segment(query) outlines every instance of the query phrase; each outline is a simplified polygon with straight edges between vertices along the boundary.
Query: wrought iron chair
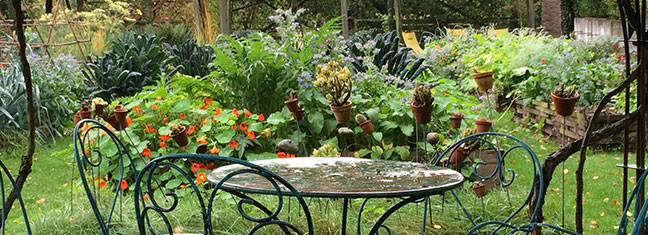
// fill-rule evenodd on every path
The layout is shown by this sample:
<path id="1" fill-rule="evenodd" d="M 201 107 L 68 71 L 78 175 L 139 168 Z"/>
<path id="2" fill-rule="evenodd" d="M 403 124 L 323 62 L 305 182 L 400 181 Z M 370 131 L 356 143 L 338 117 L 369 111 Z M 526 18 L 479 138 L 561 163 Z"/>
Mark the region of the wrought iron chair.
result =
<path id="1" fill-rule="evenodd" d="M 5 188 L 4 177 L 0 176 L 0 199 L 2 200 L 1 221 L 2 224 L 0 226 L 1 230 L 0 234 L 5 234 L 6 219 L 5 216 L 5 209 L 7 206 L 11 207 L 12 205 L 5 205 Z M 19 190 L 16 190 L 16 194 L 20 207 L 25 224 L 26 230 L 26 234 L 32 235 L 27 214 L 21 194 Z M 0 167 L 2 172 L 6 175 L 9 182 L 11 184 L 11 188 L 16 189 L 18 188 L 14 180 L 9 171 L 2 161 L 0 161 Z"/>
<path id="2" fill-rule="evenodd" d="M 162 232 L 172 234 L 174 227 L 170 224 L 169 215 L 177 206 L 180 199 L 188 199 L 197 200 L 199 205 L 203 223 L 203 234 L 214 234 L 212 222 L 212 213 L 215 205 L 214 201 L 219 191 L 224 191 L 222 186 L 235 177 L 242 174 L 253 174 L 263 178 L 273 185 L 275 189 L 273 199 L 276 195 L 277 204 L 274 211 L 267 208 L 262 203 L 238 191 L 230 190 L 228 192 L 240 198 L 236 203 L 239 214 L 247 220 L 257 224 L 249 230 L 249 234 L 258 233 L 263 228 L 269 226 L 276 226 L 285 234 L 313 234 L 313 225 L 311 216 L 305 201 L 297 190 L 281 177 L 270 171 L 254 164 L 243 160 L 232 158 L 198 154 L 171 154 L 154 159 L 143 168 L 136 178 L 134 193 L 136 218 L 140 234 L 157 234 L 152 218 L 160 218 L 155 224 L 164 223 Z M 234 164 L 241 168 L 227 175 L 215 184 L 210 185 L 208 195 L 203 193 L 188 172 L 185 171 L 186 167 L 173 164 L 180 159 L 187 161 L 197 161 L 221 164 Z M 289 222 L 278 218 L 284 205 L 284 200 L 286 196 L 296 197 L 299 205 L 306 219 L 308 229 L 305 233 Z M 158 179 L 158 173 L 171 172 L 186 185 L 184 189 L 189 189 L 190 193 L 180 197 L 172 189 L 164 193 L 164 187 Z M 246 212 L 246 206 L 252 206 L 266 215 L 260 218 Z M 166 202 L 161 203 L 160 198 Z"/>
<path id="3" fill-rule="evenodd" d="M 111 159 L 120 161 L 117 169 L 107 172 L 103 172 L 106 175 L 113 175 L 112 179 L 119 184 L 124 178 L 125 169 L 129 169 L 135 174 L 137 173 L 131 156 L 122 142 L 112 131 L 102 124 L 92 119 L 84 119 L 78 123 L 75 127 L 73 135 L 74 145 L 74 155 L 81 182 L 88 198 L 90 205 L 99 225 L 101 232 L 106 235 L 110 234 L 110 227 L 119 194 L 124 192 L 119 187 L 115 187 L 114 191 L 114 195 L 109 203 L 108 210 L 102 212 L 98 204 L 98 199 L 102 197 L 101 192 L 106 183 L 102 183 L 102 163 Z M 118 174 L 118 178 L 113 176 Z"/>
<path id="4" fill-rule="evenodd" d="M 457 147 L 466 144 L 471 145 L 478 151 L 492 150 L 495 156 L 496 160 L 494 169 L 490 172 L 485 174 L 480 174 L 478 169 L 485 166 L 487 164 L 481 161 L 476 163 L 472 166 L 472 171 L 477 181 L 484 181 L 493 179 L 506 190 L 511 186 L 516 178 L 516 172 L 512 169 L 505 169 L 505 161 L 508 159 L 521 157 L 530 160 L 529 166 L 533 171 L 533 178 L 530 183 L 528 194 L 522 203 L 508 215 L 508 217 L 498 224 L 500 225 L 489 233 L 496 234 L 525 208 L 526 208 L 533 195 L 533 187 L 536 182 L 540 182 L 540 188 L 543 188 L 541 165 L 536 155 L 530 147 L 522 141 L 512 136 L 500 133 L 492 132 L 485 133 L 478 133 L 464 138 L 458 141 L 445 150 L 441 154 L 436 160 L 435 164 L 439 164 L 440 160 L 446 156 L 451 156 L 458 151 Z M 476 229 L 473 231 L 479 231 L 479 227 L 471 215 L 462 203 L 457 194 L 456 190 L 451 190 L 450 192 L 461 209 L 470 222 Z M 534 205 L 529 216 L 529 224 L 535 223 L 539 207 L 539 205 Z M 424 211 L 424 224 L 423 231 L 425 228 L 425 222 L 429 201 L 429 197 L 425 202 Z M 446 161 L 444 166 L 449 167 L 450 161 Z M 524 212 L 522 216 L 528 216 Z"/>

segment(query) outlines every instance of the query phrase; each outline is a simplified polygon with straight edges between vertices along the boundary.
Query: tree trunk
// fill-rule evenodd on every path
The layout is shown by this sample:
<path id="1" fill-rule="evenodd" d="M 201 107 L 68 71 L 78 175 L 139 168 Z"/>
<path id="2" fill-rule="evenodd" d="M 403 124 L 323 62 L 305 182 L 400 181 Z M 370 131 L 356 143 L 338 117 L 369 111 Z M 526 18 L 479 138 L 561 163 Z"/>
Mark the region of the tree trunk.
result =
<path id="1" fill-rule="evenodd" d="M 52 13 L 53 5 L 53 0 L 46 0 L 45 3 L 45 9 L 46 13 L 50 14 Z"/>
<path id="2" fill-rule="evenodd" d="M 555 37 L 561 37 L 561 20 L 560 16 L 561 16 L 560 0 L 542 0 L 541 5 L 542 10 L 541 19 L 541 23 L 547 33 Z"/>
<path id="3" fill-rule="evenodd" d="M 17 188 L 14 188 L 7 198 L 4 205 L 7 205 L 4 210 L 6 219 L 16 198 L 16 190 L 22 191 L 23 187 L 28 175 L 30 174 L 32 165 L 32 159 L 35 148 L 35 120 L 31 72 L 26 56 L 26 40 L 23 27 L 24 16 L 22 12 L 20 0 L 12 0 L 13 7 L 16 9 L 15 28 L 19 44 L 19 55 L 24 79 L 26 86 L 27 104 L 28 122 L 29 128 L 28 147 L 26 155 L 22 157 L 20 167 L 16 181 Z"/>
<path id="4" fill-rule="evenodd" d="M 77 2 L 77 11 L 80 12 L 84 10 L 84 0 L 79 0 L 75 1 Z"/>

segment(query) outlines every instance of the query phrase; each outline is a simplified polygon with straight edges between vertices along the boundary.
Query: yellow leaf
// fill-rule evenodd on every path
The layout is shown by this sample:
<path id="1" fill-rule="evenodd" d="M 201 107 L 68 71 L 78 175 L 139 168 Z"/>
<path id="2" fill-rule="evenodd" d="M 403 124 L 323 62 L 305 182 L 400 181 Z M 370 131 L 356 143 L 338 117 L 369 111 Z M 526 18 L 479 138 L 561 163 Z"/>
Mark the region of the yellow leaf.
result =
<path id="1" fill-rule="evenodd" d="M 563 173 L 564 171 L 564 174 L 568 174 L 569 172 L 569 170 L 568 169 L 564 169 Z"/>
<path id="2" fill-rule="evenodd" d="M 609 198 L 604 198 L 603 200 L 604 202 L 608 202 L 609 200 Z"/>
<path id="3" fill-rule="evenodd" d="M 436 229 L 440 229 L 443 228 L 439 225 L 436 225 L 436 224 L 432 226 Z"/>
<path id="4" fill-rule="evenodd" d="M 601 212 L 600 215 L 601 216 L 605 216 L 605 212 Z"/>
<path id="5" fill-rule="evenodd" d="M 597 221 L 593 220 L 592 219 L 591 224 L 597 224 Z"/>
<path id="6" fill-rule="evenodd" d="M 40 204 L 45 203 L 46 198 L 45 200 L 45 198 L 42 198 L 40 199 L 36 201 L 35 200 L 35 204 Z"/>
<path id="7" fill-rule="evenodd" d="M 613 203 L 615 205 L 620 205 L 620 201 L 616 200 L 614 200 Z"/>
<path id="8" fill-rule="evenodd" d="M 599 176 L 594 176 L 593 179 L 595 180 L 599 179 Z"/>

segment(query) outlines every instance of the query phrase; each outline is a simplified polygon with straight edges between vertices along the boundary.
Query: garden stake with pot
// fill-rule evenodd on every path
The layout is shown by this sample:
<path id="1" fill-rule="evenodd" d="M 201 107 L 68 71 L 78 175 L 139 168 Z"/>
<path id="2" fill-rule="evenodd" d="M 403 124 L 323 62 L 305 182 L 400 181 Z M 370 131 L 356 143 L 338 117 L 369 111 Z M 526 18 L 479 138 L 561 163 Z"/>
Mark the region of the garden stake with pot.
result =
<path id="1" fill-rule="evenodd" d="M 364 114 L 358 113 L 360 114 L 356 114 L 355 119 L 356 123 L 360 126 L 365 133 L 368 134 L 367 137 L 372 146 L 374 145 L 374 141 L 372 137 L 371 138 L 371 133 L 373 133 L 374 129 L 373 130 L 373 125 L 370 119 L 369 121 Z"/>
<path id="2" fill-rule="evenodd" d="M 352 103 L 349 100 L 354 82 L 351 79 L 351 72 L 347 66 L 342 67 L 341 62 L 335 60 L 331 60 L 326 64 L 316 66 L 319 71 L 313 84 L 317 88 L 325 90 L 327 94 L 326 96 L 330 103 L 330 108 L 333 112 L 338 123 L 346 123 L 350 121 Z"/>
<path id="3" fill-rule="evenodd" d="M 104 109 L 107 104 L 107 102 L 102 99 L 103 98 L 97 97 L 93 99 L 91 103 L 94 109 L 94 113 L 96 117 L 103 117 Z"/>
<path id="4" fill-rule="evenodd" d="M 566 123 L 566 117 L 571 115 L 573 113 L 575 104 L 579 100 L 579 95 L 576 89 L 576 85 L 567 86 L 562 82 L 551 92 L 551 96 L 554 103 L 554 107 L 557 114 L 563 117 L 562 132 L 561 147 L 565 145 Z M 564 184 L 565 180 L 565 170 L 564 166 L 565 162 L 563 161 L 561 165 L 562 187 L 563 193 L 565 188 Z M 562 197 L 562 225 L 564 228 L 565 201 L 564 192 L 561 197 Z"/>
<path id="5" fill-rule="evenodd" d="M 170 126 L 171 132 L 170 137 L 181 147 L 185 147 L 188 143 L 188 137 L 186 131 L 186 127 L 179 124 L 173 124 L 171 125 Z"/>
<path id="6" fill-rule="evenodd" d="M 457 112 L 453 114 L 454 115 L 450 117 L 451 127 L 454 129 L 458 129 L 461 127 L 461 123 L 464 118 L 464 116 L 461 112 Z"/>
<path id="7" fill-rule="evenodd" d="M 305 111 L 302 107 L 297 106 L 297 110 L 295 110 L 292 114 L 295 120 L 296 125 L 297 129 L 298 138 L 297 141 L 302 144 L 302 148 L 304 152 L 305 153 L 301 156 L 306 156 L 308 155 L 307 152 L 305 145 L 301 139 L 301 133 L 300 126 L 299 124 L 301 120 L 303 120 L 304 115 Z"/>
<path id="8" fill-rule="evenodd" d="M 422 84 L 417 83 L 411 95 L 412 96 L 412 100 L 410 104 L 411 109 L 415 116 L 416 120 L 415 126 L 416 140 L 416 155 L 417 161 L 419 156 L 418 147 L 419 140 L 418 142 L 419 135 L 418 128 L 418 124 L 423 124 L 423 133 L 427 133 L 426 124 L 430 122 L 432 109 L 433 107 L 434 97 L 431 95 L 430 88 Z M 425 154 L 424 160 L 427 156 L 427 143 L 423 142 Z"/>
<path id="9" fill-rule="evenodd" d="M 485 217 L 486 215 L 484 200 L 484 196 L 486 195 L 486 187 L 482 182 L 478 181 L 474 181 L 471 187 L 477 197 L 481 199 L 482 211 L 482 216 Z"/>

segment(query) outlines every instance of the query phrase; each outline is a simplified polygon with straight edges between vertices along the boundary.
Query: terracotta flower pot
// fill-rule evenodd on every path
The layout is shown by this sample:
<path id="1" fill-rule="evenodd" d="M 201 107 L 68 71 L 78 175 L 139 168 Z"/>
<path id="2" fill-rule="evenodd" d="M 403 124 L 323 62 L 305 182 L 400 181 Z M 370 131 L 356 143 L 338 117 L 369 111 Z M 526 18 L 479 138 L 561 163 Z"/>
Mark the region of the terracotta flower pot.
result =
<path id="1" fill-rule="evenodd" d="M 472 188 L 474 192 L 478 198 L 482 197 L 486 195 L 486 186 L 483 184 L 477 186 L 473 185 Z"/>
<path id="2" fill-rule="evenodd" d="M 292 114 L 296 121 L 298 121 L 298 122 L 303 120 L 304 115 L 305 111 L 304 109 L 299 109 L 294 112 L 292 112 Z"/>
<path id="3" fill-rule="evenodd" d="M 90 119 L 92 116 L 92 111 L 90 110 L 80 110 L 76 113 L 80 113 L 79 114 L 82 120 L 83 119 Z"/>
<path id="4" fill-rule="evenodd" d="M 469 154 L 467 150 L 460 146 L 459 146 L 455 148 L 455 149 L 450 150 L 450 154 L 451 152 L 452 154 L 450 158 L 450 163 L 455 164 L 459 164 L 463 162 Z"/>
<path id="5" fill-rule="evenodd" d="M 412 103 L 410 103 L 411 109 L 414 114 L 416 119 L 418 123 L 425 124 L 429 123 L 431 119 L 431 114 L 433 106 L 431 105 L 420 106 L 416 106 Z"/>
<path id="6" fill-rule="evenodd" d="M 187 145 L 188 143 L 188 137 L 186 132 L 186 128 L 184 125 L 183 128 L 180 132 L 175 134 L 171 134 L 170 136 L 179 146 L 183 147 Z"/>
<path id="7" fill-rule="evenodd" d="M 565 116 L 569 116 L 573 113 L 575 105 L 579 98 L 579 94 L 580 93 L 576 92 L 574 97 L 568 98 L 559 97 L 552 92 L 551 95 L 552 99 L 554 103 L 555 111 L 558 115 Z"/>
<path id="8" fill-rule="evenodd" d="M 96 106 L 95 104 L 95 108 L 94 112 L 96 116 L 102 116 L 104 111 L 105 106 L 103 105 L 97 104 Z"/>
<path id="9" fill-rule="evenodd" d="M 81 116 L 78 110 L 73 116 L 73 120 L 75 125 L 82 120 Z"/>
<path id="10" fill-rule="evenodd" d="M 477 84 L 480 91 L 486 91 L 492 88 L 493 84 L 493 80 L 492 77 L 493 71 L 489 71 L 485 72 L 473 73 L 472 76 L 475 80 Z"/>
<path id="11" fill-rule="evenodd" d="M 333 112 L 335 117 L 339 124 L 340 123 L 346 123 L 350 121 L 351 113 L 351 107 L 352 103 L 351 101 L 347 101 L 346 103 L 341 106 L 338 106 L 330 105 L 330 108 Z"/>
<path id="12" fill-rule="evenodd" d="M 286 101 L 284 101 L 285 106 L 287 107 L 289 111 L 294 113 L 295 112 L 299 109 L 298 104 L 298 99 L 290 99 Z"/>
<path id="13" fill-rule="evenodd" d="M 360 126 L 365 133 L 369 134 L 373 132 L 374 131 L 373 126 L 371 120 L 368 120 L 360 124 Z"/>
<path id="14" fill-rule="evenodd" d="M 461 123 L 463 119 L 464 118 L 460 117 L 451 116 L 450 119 L 451 127 L 455 129 L 459 129 L 461 127 Z"/>
<path id="15" fill-rule="evenodd" d="M 127 126 L 117 120 L 117 118 L 115 114 L 112 114 L 110 115 L 104 119 L 107 122 L 116 130 L 119 131 L 125 129 Z"/>
<path id="16" fill-rule="evenodd" d="M 124 109 L 123 105 L 118 105 L 114 108 L 113 112 L 116 118 L 119 123 L 125 123 L 125 119 L 127 115 L 128 111 L 129 110 Z"/>
<path id="17" fill-rule="evenodd" d="M 478 133 L 487 132 L 488 132 L 490 128 L 493 123 L 493 122 L 481 120 L 477 119 L 479 120 L 475 120 L 475 122 L 477 130 Z"/>

